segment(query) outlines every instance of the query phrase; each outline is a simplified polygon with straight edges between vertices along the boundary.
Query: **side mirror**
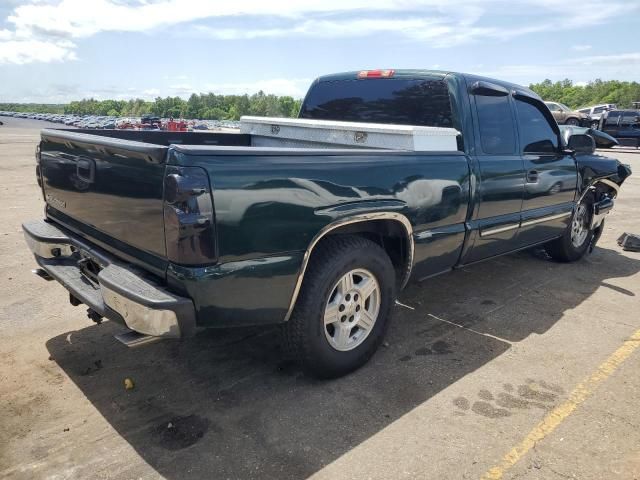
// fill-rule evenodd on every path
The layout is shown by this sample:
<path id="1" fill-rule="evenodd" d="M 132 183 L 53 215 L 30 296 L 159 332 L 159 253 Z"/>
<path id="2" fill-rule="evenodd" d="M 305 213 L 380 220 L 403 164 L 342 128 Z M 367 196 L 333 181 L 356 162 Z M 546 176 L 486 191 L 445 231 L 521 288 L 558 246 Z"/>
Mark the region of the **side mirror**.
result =
<path id="1" fill-rule="evenodd" d="M 584 134 L 574 134 L 569 137 L 568 142 L 568 148 L 573 151 L 577 154 L 594 154 L 596 146 L 594 139 L 590 135 Z"/>

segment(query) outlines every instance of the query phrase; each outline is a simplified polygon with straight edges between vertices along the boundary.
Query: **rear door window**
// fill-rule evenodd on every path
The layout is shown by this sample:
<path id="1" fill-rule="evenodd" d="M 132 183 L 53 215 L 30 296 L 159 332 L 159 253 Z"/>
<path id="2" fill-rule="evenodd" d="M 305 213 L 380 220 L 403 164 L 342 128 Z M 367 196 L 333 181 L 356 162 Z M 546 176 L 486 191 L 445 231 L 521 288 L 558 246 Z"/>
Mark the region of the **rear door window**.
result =
<path id="1" fill-rule="evenodd" d="M 606 120 L 605 125 L 609 126 L 613 126 L 617 125 L 620 117 L 621 116 L 620 112 L 610 112 L 607 116 Z"/>
<path id="2" fill-rule="evenodd" d="M 558 136 L 554 129 L 537 104 L 533 102 L 526 101 L 520 98 L 516 98 L 516 108 L 520 137 L 520 145 L 524 154 L 554 154 L 558 152 L 559 144 Z"/>
<path id="3" fill-rule="evenodd" d="M 443 80 L 408 79 L 393 78 L 395 79 L 369 79 L 325 81 L 315 84 L 310 90 L 301 109 L 300 117 L 311 119 L 396 124 L 441 127 L 453 127 L 452 110 L 448 88 Z"/>
<path id="4" fill-rule="evenodd" d="M 621 125 L 628 126 L 637 126 L 640 121 L 640 113 L 630 112 L 626 112 L 622 115 L 621 124 Z"/>
<path id="5" fill-rule="evenodd" d="M 475 95 L 476 108 L 478 117 L 480 136 L 482 151 L 487 154 L 515 154 L 515 129 L 513 123 L 512 114 L 508 96 L 499 96 Z"/>

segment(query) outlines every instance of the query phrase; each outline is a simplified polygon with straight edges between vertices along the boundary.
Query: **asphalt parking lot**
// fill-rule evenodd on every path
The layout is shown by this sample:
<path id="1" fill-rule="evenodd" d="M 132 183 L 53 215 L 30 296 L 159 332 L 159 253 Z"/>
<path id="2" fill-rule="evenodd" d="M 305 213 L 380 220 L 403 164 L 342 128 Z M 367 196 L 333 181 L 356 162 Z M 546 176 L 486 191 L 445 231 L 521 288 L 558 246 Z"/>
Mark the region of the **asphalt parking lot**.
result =
<path id="1" fill-rule="evenodd" d="M 473 266 L 411 286 L 402 293 L 386 343 L 367 366 L 348 377 L 333 381 L 317 381 L 303 376 L 295 367 L 281 361 L 275 329 L 210 330 L 187 342 L 160 343 L 129 350 L 112 337 L 121 327 L 105 322 L 98 326 L 87 319 L 83 307 L 71 307 L 65 290 L 55 282 L 45 282 L 30 273 L 35 264 L 24 243 L 20 227 L 23 221 L 42 216 L 43 202 L 34 176 L 34 151 L 43 122 L 7 118 L 0 128 L 0 400 L 0 477 L 10 479 L 247 479 L 367 479 L 477 479 L 481 478 L 530 479 L 640 479 L 640 347 L 640 253 L 623 252 L 615 240 L 624 232 L 640 233 L 640 150 L 606 152 L 631 165 L 636 173 L 625 184 L 597 249 L 587 258 L 569 266 L 552 262 L 539 250 L 523 252 Z M 133 390 L 124 389 L 125 377 L 134 381 Z"/>

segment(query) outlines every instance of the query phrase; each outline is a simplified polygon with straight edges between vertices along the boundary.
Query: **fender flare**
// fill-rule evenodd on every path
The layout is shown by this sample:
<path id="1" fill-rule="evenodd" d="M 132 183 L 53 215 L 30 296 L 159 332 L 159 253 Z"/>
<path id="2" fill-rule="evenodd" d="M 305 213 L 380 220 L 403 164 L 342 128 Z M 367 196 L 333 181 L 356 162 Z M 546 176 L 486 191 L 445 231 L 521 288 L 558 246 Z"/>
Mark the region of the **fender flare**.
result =
<path id="1" fill-rule="evenodd" d="M 350 217 L 337 220 L 323 227 L 314 237 L 305 251 L 302 263 L 292 295 L 287 313 L 285 317 L 284 321 L 288 321 L 292 313 L 299 295 L 310 258 L 315 247 L 324 237 L 332 231 L 346 225 L 365 222 L 388 220 L 394 221 L 401 224 L 406 233 L 407 248 L 408 254 L 404 273 L 400 285 L 401 290 L 406 285 L 409 279 L 413 265 L 414 253 L 414 249 L 413 228 L 409 220 L 406 216 L 396 212 L 375 212 L 371 213 L 358 214 Z"/>

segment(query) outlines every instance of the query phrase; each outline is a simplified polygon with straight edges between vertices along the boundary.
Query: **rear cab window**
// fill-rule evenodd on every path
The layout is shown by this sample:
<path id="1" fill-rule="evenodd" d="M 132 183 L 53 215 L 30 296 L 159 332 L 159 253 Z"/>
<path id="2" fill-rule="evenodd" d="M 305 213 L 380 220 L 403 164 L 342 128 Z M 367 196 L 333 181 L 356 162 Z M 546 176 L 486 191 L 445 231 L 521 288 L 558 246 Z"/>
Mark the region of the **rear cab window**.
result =
<path id="1" fill-rule="evenodd" d="M 311 87 L 305 99 L 300 112 L 300 118 L 311 119 L 407 125 L 435 127 L 459 128 L 455 119 L 448 87 L 444 80 L 436 78 L 407 78 L 397 77 L 381 79 L 353 79 L 323 80 L 316 83 Z"/>
<path id="2" fill-rule="evenodd" d="M 515 132 L 511 110 L 508 96 L 475 95 L 476 108 L 478 119 L 481 147 L 485 154 L 515 154 Z"/>

